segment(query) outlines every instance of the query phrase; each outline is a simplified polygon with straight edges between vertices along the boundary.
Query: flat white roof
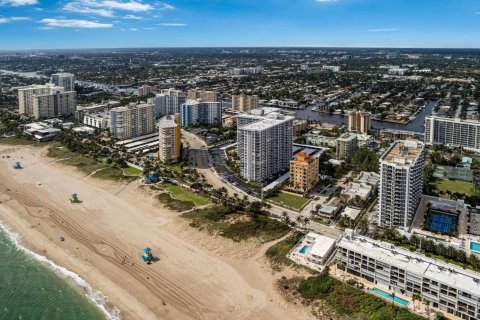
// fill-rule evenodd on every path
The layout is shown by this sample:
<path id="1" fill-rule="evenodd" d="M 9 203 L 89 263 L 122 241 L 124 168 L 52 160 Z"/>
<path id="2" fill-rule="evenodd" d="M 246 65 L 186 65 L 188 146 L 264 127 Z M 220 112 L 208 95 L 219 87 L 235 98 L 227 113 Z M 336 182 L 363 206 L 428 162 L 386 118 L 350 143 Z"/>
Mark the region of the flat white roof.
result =
<path id="1" fill-rule="evenodd" d="M 334 245 L 336 241 L 337 240 L 312 232 L 308 232 L 307 237 L 313 238 L 315 239 L 312 247 L 310 251 L 310 254 L 318 257 L 322 257 L 323 258 L 330 250 Z"/>
<path id="2" fill-rule="evenodd" d="M 337 246 L 351 250 L 362 254 L 413 273 L 427 277 L 438 282 L 478 296 L 480 292 L 480 274 L 465 270 L 457 266 L 433 259 L 420 254 L 396 247 L 391 244 L 360 236 L 350 237 L 345 235 L 337 242 Z"/>

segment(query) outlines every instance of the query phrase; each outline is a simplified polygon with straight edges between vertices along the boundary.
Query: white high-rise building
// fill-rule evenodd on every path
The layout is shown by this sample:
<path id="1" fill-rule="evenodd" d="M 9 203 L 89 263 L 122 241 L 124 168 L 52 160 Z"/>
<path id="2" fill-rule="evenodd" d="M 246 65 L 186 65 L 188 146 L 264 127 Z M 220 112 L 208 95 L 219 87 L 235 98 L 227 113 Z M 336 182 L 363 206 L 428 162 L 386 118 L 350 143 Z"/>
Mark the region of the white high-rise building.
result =
<path id="1" fill-rule="evenodd" d="M 261 181 L 272 178 L 281 171 L 287 169 L 292 156 L 293 136 L 293 123 L 294 117 L 280 114 L 279 109 L 273 108 L 262 108 L 252 110 L 248 113 L 237 116 L 237 152 L 240 159 L 241 169 L 240 173 L 243 178 L 252 181 Z"/>
<path id="2" fill-rule="evenodd" d="M 63 87 L 66 92 L 75 90 L 75 79 L 74 74 L 68 73 L 55 73 L 57 74 L 52 74 L 51 79 L 52 83 L 53 83 L 57 86 L 59 86 Z"/>
<path id="3" fill-rule="evenodd" d="M 480 122 L 472 120 L 464 120 L 457 118 L 449 118 L 434 116 L 428 116 L 425 120 L 425 143 L 429 145 L 440 144 L 455 147 L 461 147 L 478 151 L 480 148 Z"/>
<path id="4" fill-rule="evenodd" d="M 147 102 L 154 105 L 154 110 L 155 118 L 161 117 L 165 115 L 173 115 L 181 112 L 180 111 L 181 105 L 187 102 L 187 96 L 182 91 L 171 89 L 163 89 L 159 95 L 158 93 L 155 97 L 147 99 Z"/>
<path id="5" fill-rule="evenodd" d="M 414 140 L 404 140 L 393 143 L 382 156 L 380 159 L 380 176 L 379 199 L 379 224 L 385 226 L 403 228 L 408 227 L 413 219 L 421 197 L 423 186 L 424 152 L 424 143 Z"/>
<path id="6" fill-rule="evenodd" d="M 73 91 L 66 92 L 62 86 L 56 86 L 52 84 L 47 84 L 45 85 L 34 85 L 23 87 L 18 89 L 19 113 L 34 117 L 37 119 L 44 118 L 65 117 L 74 114 L 76 107 L 76 93 Z"/>
<path id="7" fill-rule="evenodd" d="M 182 104 L 180 110 L 181 119 L 181 123 L 182 127 L 187 127 L 199 125 L 204 125 L 221 124 L 222 120 L 222 103 L 218 102 L 205 102 L 194 100 L 190 100 L 186 103 Z"/>

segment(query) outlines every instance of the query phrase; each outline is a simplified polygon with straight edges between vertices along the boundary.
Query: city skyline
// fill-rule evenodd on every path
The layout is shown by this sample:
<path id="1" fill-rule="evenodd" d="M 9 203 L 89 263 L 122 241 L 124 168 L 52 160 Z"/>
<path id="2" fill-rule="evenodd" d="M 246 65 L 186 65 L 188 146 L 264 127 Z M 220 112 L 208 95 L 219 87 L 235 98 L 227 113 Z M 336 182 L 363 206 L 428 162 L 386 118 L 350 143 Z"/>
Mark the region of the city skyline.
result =
<path id="1" fill-rule="evenodd" d="M 457 1 L 435 1 L 429 0 L 421 2 L 392 0 L 380 3 L 373 0 L 301 0 L 294 3 L 282 0 L 272 1 L 210 1 L 206 2 L 181 0 L 162 2 L 151 0 L 104 0 L 100 1 L 84 0 L 52 1 L 40 0 L 0 0 L 0 37 L 9 41 L 1 41 L 0 50 L 11 50 L 85 48 L 175 47 L 226 47 L 257 46 L 326 47 L 377 47 L 478 48 L 479 35 L 475 32 L 480 26 L 480 4 L 465 0 Z"/>

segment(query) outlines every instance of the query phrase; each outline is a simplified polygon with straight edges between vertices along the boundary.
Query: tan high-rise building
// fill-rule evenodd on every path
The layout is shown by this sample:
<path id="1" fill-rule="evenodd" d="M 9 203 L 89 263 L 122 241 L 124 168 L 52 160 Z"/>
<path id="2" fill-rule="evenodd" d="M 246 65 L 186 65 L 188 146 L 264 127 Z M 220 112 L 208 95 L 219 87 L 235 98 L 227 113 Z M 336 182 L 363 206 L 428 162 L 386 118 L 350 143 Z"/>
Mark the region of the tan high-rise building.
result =
<path id="1" fill-rule="evenodd" d="M 131 105 L 111 109 L 108 124 L 108 126 L 112 135 L 115 139 L 128 139 L 153 133 L 157 129 L 155 128 L 154 107 L 152 104 L 138 104 L 132 103 Z"/>
<path id="2" fill-rule="evenodd" d="M 196 89 L 190 89 L 187 94 L 188 98 L 188 100 L 199 100 L 202 102 L 218 102 L 218 93 L 213 91 L 209 91 Z"/>
<path id="3" fill-rule="evenodd" d="M 250 110 L 258 108 L 259 104 L 259 100 L 258 96 L 254 95 L 249 95 L 241 94 L 239 95 L 232 95 L 232 110 L 234 111 L 245 112 L 249 112 Z"/>
<path id="4" fill-rule="evenodd" d="M 303 152 L 301 152 L 296 155 L 295 159 L 290 161 L 290 186 L 295 190 L 300 192 L 305 193 L 312 189 L 319 181 L 319 158 L 317 157 L 310 156 Z"/>
<path id="5" fill-rule="evenodd" d="M 147 85 L 143 85 L 138 88 L 138 96 L 140 97 L 144 97 L 149 96 L 152 92 L 153 88 L 151 86 Z"/>
<path id="6" fill-rule="evenodd" d="M 18 89 L 19 113 L 35 117 L 37 119 L 43 118 L 64 117 L 74 114 L 76 107 L 76 93 L 73 91 L 65 92 L 64 87 L 51 84 L 44 85 L 34 85 L 25 87 Z"/>
<path id="7" fill-rule="evenodd" d="M 162 162 L 167 163 L 174 163 L 178 161 L 180 157 L 181 147 L 181 134 L 180 117 L 179 113 L 174 115 L 167 115 L 160 119 L 159 124 L 159 158 Z"/>
<path id="8" fill-rule="evenodd" d="M 356 132 L 361 134 L 366 133 L 368 133 L 371 129 L 371 114 L 370 112 L 360 111 L 350 111 L 348 114 L 348 131 L 351 132 Z"/>

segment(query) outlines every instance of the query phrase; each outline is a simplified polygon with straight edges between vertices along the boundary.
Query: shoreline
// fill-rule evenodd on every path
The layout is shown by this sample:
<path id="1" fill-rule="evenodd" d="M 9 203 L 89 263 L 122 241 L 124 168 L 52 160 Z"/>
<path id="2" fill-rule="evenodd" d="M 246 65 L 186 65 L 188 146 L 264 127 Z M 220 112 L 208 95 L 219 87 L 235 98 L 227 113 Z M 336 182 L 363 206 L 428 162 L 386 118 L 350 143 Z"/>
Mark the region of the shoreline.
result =
<path id="1" fill-rule="evenodd" d="M 0 230 L 4 232 L 12 243 L 19 249 L 38 262 L 46 266 L 50 270 L 59 276 L 63 281 L 67 281 L 77 288 L 84 290 L 84 294 L 103 314 L 108 320 L 118 320 L 122 319 L 121 312 L 117 307 L 113 305 L 110 311 L 107 310 L 109 302 L 107 297 L 100 291 L 94 288 L 85 280 L 77 274 L 57 264 L 45 256 L 39 254 L 29 249 L 21 243 L 21 235 L 13 232 L 11 227 L 0 220 Z M 82 291 L 77 293 L 82 294 Z"/>
<path id="2" fill-rule="evenodd" d="M 75 168 L 64 165 L 50 158 L 46 158 L 42 149 L 26 147 L 0 146 L 0 155 L 10 155 L 10 159 L 0 158 L 6 168 L 0 175 L 0 218 L 21 235 L 26 247 L 78 275 L 108 298 L 108 303 L 118 307 L 124 319 L 288 319 L 301 315 L 301 319 L 314 319 L 309 311 L 284 301 L 275 289 L 275 282 L 281 275 L 273 273 L 260 262 L 266 246 L 260 248 L 254 243 L 243 242 L 239 243 L 190 228 L 177 213 L 153 205 L 153 199 L 139 190 L 136 181 L 128 184 L 98 180 L 84 175 Z M 141 249 L 146 246 L 151 247 L 160 260 L 151 265 L 144 264 L 140 261 Z M 71 192 L 77 192 L 82 203 L 75 206 L 65 201 Z M 10 164 L 20 159 L 25 169 L 15 171 Z M 58 241 L 59 236 L 65 236 L 65 242 Z M 245 246 L 252 249 L 242 250 Z"/>

